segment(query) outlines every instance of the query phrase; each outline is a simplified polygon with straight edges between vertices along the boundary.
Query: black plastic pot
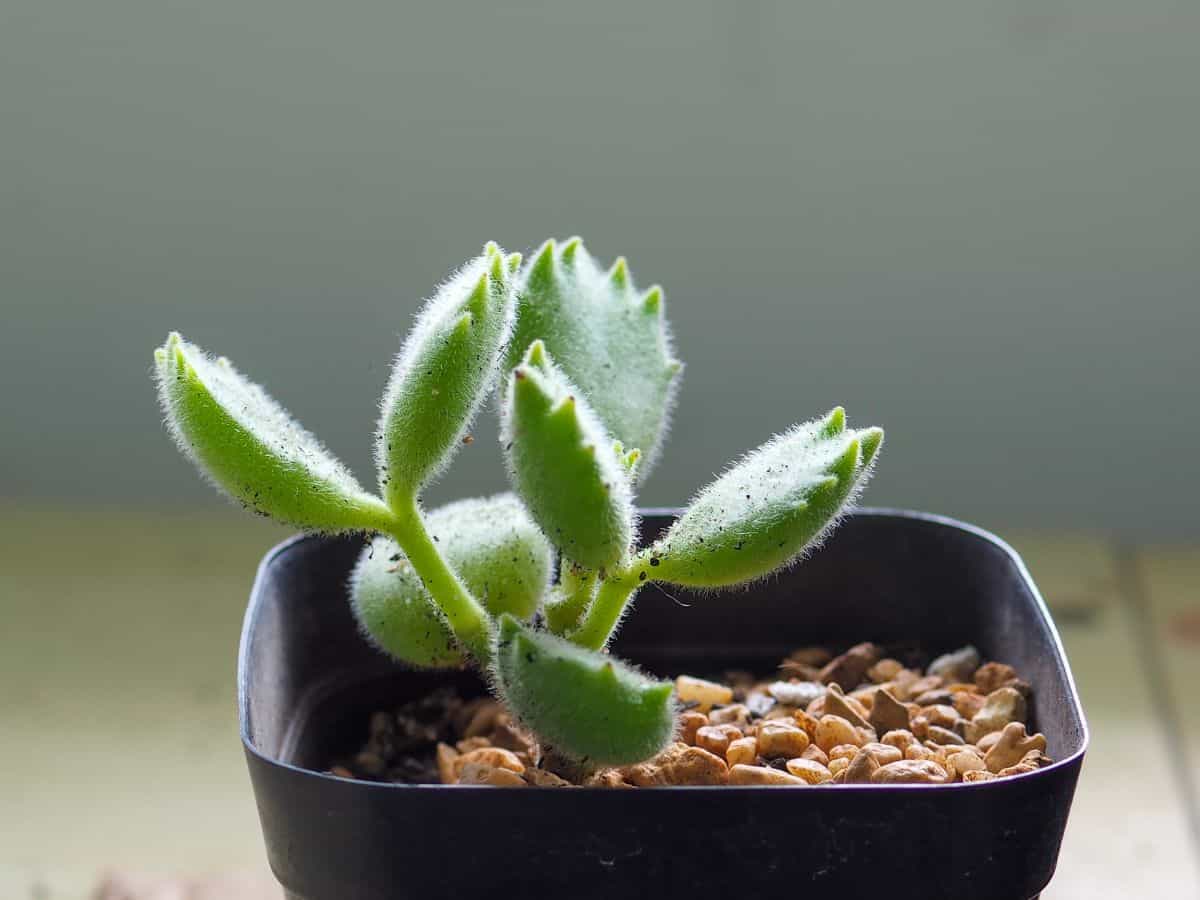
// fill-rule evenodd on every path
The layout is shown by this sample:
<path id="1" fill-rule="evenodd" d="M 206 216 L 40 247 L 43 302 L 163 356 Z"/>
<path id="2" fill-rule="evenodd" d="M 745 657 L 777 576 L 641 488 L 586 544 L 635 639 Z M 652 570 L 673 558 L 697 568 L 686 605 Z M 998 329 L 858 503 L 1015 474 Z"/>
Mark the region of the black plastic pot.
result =
<path id="1" fill-rule="evenodd" d="M 397 898 L 694 898 L 732 890 L 745 897 L 783 890 L 793 896 L 920 898 L 924 900 L 1027 900 L 1038 895 L 1053 873 L 1088 738 L 1084 718 L 1057 632 L 1028 573 L 1012 549 L 983 531 L 943 518 L 905 512 L 862 511 L 850 516 L 811 560 L 771 581 L 726 597 L 646 590 L 617 638 L 618 653 L 664 675 L 739 667 L 768 673 L 784 654 L 803 644 L 914 641 L 934 652 L 974 643 L 986 657 L 1009 662 L 1034 686 L 1034 718 L 1056 763 L 1034 773 L 1000 781 L 934 786 L 842 786 L 799 788 L 524 789 L 385 785 L 341 779 L 315 770 L 362 740 L 368 713 L 420 695 L 448 679 L 477 688 L 473 675 L 414 673 L 382 659 L 360 637 L 345 598 L 345 581 L 362 541 L 298 537 L 270 551 L 259 570 L 245 620 L 239 663 L 240 727 L 272 868 L 290 900 L 393 900 Z M 651 537 L 671 520 L 667 511 L 649 511 L 642 530 Z"/>

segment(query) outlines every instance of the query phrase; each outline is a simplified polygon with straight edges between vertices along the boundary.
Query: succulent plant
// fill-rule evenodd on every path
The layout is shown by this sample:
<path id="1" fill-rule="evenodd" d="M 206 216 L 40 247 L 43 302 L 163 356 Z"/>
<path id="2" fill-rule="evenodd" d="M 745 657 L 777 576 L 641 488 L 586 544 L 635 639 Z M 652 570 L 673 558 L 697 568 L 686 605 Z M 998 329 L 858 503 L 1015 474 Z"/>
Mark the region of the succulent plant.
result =
<path id="1" fill-rule="evenodd" d="M 477 666 L 517 718 L 560 756 L 584 766 L 631 764 L 655 755 L 673 736 L 676 712 L 671 683 L 655 680 L 611 655 L 605 648 L 640 588 L 653 582 L 702 589 L 750 583 L 800 560 L 833 524 L 867 481 L 883 439 L 880 428 L 850 429 L 840 408 L 771 438 L 701 490 L 663 538 L 639 550 L 635 487 L 659 456 L 682 366 L 673 353 L 661 287 L 639 293 L 623 258 L 605 272 L 578 239 L 546 242 L 527 263 L 491 244 L 447 280 L 426 303 L 398 354 L 386 388 L 376 434 L 379 493 L 370 492 L 260 387 L 174 332 L 155 353 L 156 382 L 167 425 L 182 450 L 219 489 L 251 510 L 311 532 L 359 532 L 371 535 L 349 580 L 350 601 L 364 634 L 375 647 L 406 664 L 422 667 Z M 469 434 L 472 419 L 493 391 L 500 395 L 501 439 L 514 493 L 453 503 L 430 512 L 421 509 L 421 493 L 442 473 Z"/>

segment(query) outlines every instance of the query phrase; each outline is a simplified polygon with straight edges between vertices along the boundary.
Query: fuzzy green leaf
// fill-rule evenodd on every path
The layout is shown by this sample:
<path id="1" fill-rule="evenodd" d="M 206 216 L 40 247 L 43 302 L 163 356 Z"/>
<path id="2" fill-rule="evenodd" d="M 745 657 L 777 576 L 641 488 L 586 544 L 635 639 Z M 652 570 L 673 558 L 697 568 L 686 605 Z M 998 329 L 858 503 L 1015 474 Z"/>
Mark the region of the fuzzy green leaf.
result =
<path id="1" fill-rule="evenodd" d="M 640 555 L 638 565 L 648 580 L 700 587 L 715 587 L 741 583 L 762 577 L 796 560 L 828 530 L 844 507 L 854 499 L 870 473 L 883 437 L 882 429 L 846 430 L 844 413 L 839 407 L 822 419 L 796 426 L 753 451 L 702 491 L 664 537 Z"/>
<path id="2" fill-rule="evenodd" d="M 555 364 L 540 341 L 535 341 L 508 378 L 502 412 L 502 438 L 512 481 L 539 526 L 568 559 L 594 569 L 601 569 L 623 560 L 633 537 L 634 514 L 629 472 L 624 456 L 618 457 L 614 444 L 586 399 Z"/>
<path id="3" fill-rule="evenodd" d="M 639 448 L 643 457 L 641 472 L 647 474 L 659 455 L 682 366 L 674 355 L 660 286 L 639 294 L 623 257 L 605 273 L 577 237 L 560 245 L 549 239 L 523 268 L 517 299 L 517 318 L 505 368 L 514 369 L 531 341 L 541 339 L 573 384 L 586 395 L 609 433 L 629 448 Z"/>
<path id="4" fill-rule="evenodd" d="M 380 500 L 364 490 L 349 471 L 259 386 L 244 378 L 226 358 L 214 358 L 173 332 L 162 347 L 155 351 L 155 372 L 160 402 L 169 428 L 180 448 L 220 490 L 253 511 L 303 529 L 322 531 L 369 530 L 388 520 L 389 512 Z"/>
<path id="5" fill-rule="evenodd" d="M 382 402 L 376 440 L 376 461 L 382 493 L 392 506 L 400 509 L 443 471 L 465 439 L 469 425 L 493 385 L 500 355 L 511 333 L 514 304 L 513 268 L 519 257 L 505 257 L 496 244 L 489 244 L 481 255 L 464 266 L 441 287 L 424 307 L 397 357 Z"/>
<path id="6" fill-rule="evenodd" d="M 466 658 L 415 571 L 394 540 L 384 536 L 376 536 L 362 552 L 350 578 L 350 596 L 353 612 L 363 634 L 375 646 L 397 660 L 419 667 L 446 668 L 462 665 Z"/>
<path id="7" fill-rule="evenodd" d="M 494 497 L 457 501 L 429 513 L 425 522 L 446 560 L 472 594 L 479 599 L 490 614 L 510 613 L 520 619 L 531 619 L 550 583 L 554 552 L 515 496 L 505 493 Z M 414 665 L 436 667 L 458 665 L 465 658 L 416 572 L 393 539 L 380 536 L 364 550 L 351 578 L 351 600 L 357 620 L 370 640 L 392 656 Z"/>
<path id="8" fill-rule="evenodd" d="M 587 765 L 624 765 L 650 758 L 666 746 L 674 734 L 675 714 L 671 683 L 654 680 L 609 655 L 586 650 L 546 632 L 528 628 L 509 615 L 501 617 L 495 657 L 496 681 L 505 702 L 523 723 L 558 753 Z"/>

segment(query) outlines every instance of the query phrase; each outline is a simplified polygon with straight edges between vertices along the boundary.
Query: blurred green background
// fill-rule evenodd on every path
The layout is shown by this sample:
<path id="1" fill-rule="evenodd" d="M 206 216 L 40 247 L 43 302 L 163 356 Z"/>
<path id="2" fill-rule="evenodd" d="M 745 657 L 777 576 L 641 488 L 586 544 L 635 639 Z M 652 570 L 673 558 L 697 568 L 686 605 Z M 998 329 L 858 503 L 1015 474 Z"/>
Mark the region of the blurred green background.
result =
<path id="1" fill-rule="evenodd" d="M 548 235 L 582 234 L 602 259 L 627 253 L 640 284 L 663 283 L 687 372 L 667 457 L 642 494 L 647 503 L 680 503 L 732 456 L 783 426 L 842 402 L 856 421 L 886 424 L 890 445 L 869 500 L 959 514 L 989 526 L 1090 527 L 1152 537 L 1200 534 L 1196 491 L 1175 471 L 1200 437 L 1194 394 L 1200 290 L 1200 5 L 1190 0 L 1073 0 L 800 2 L 408 3 L 257 0 L 5 0 L 0 22 L 0 498 L 21 503 L 165 506 L 220 503 L 178 457 L 161 432 L 147 375 L 151 349 L 172 328 L 235 359 L 369 481 L 369 437 L 389 358 L 423 296 L 488 238 L 525 251 Z M 468 449 L 433 499 L 500 487 L 503 473 L 490 439 Z"/>

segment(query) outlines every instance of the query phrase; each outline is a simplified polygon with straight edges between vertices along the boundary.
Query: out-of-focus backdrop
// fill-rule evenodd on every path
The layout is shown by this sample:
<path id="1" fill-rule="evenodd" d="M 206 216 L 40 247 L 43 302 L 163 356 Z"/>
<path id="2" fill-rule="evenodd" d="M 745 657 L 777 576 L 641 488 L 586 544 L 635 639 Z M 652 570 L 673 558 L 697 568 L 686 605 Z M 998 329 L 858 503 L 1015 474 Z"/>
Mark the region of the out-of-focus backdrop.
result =
<path id="1" fill-rule="evenodd" d="M 645 488 L 650 503 L 680 502 L 732 455 L 786 424 L 842 402 L 857 420 L 885 423 L 891 440 L 871 500 L 922 506 L 997 525 L 1094 526 L 1139 535 L 1200 534 L 1200 520 L 1180 462 L 1200 440 L 1194 393 L 1200 299 L 1200 5 L 1182 0 L 1030 0 L 838 4 L 776 2 L 447 3 L 8 0 L 0 11 L 0 205 L 2 494 L 10 499 L 156 506 L 215 502 L 160 437 L 146 375 L 151 347 L 172 327 L 229 356 L 271 388 L 358 471 L 368 475 L 368 436 L 389 358 L 421 297 L 488 238 L 524 250 L 550 235 L 582 234 L 602 258 L 627 254 L 641 283 L 662 282 L 688 370 L 667 461 Z M 490 442 L 465 453 L 439 496 L 494 487 L 502 475 Z"/>
<path id="2" fill-rule="evenodd" d="M 257 866 L 261 855 L 230 714 L 232 647 L 254 559 L 279 532 L 221 506 L 164 437 L 148 378 L 151 350 L 171 328 L 237 361 L 370 482 L 369 438 L 388 363 L 423 296 L 488 238 L 516 251 L 578 232 L 604 260 L 625 253 L 640 284 L 663 283 L 686 375 L 667 455 L 642 492 L 647 504 L 680 503 L 728 459 L 784 426 L 841 402 L 856 422 L 885 424 L 889 443 L 869 500 L 951 513 L 1017 537 L 1061 616 L 1098 739 L 1072 826 L 1055 900 L 1135 894 L 1197 877 L 1200 722 L 1182 687 L 1197 673 L 1199 493 L 1188 463 L 1200 435 L 1195 393 L 1200 304 L 1200 6 L 1191 0 L 1036 0 L 805 2 L 382 3 L 297 0 L 5 0 L 0 9 L 0 705 L 0 897 L 78 897 L 105 864 L 177 872 Z M 430 500 L 499 489 L 504 480 L 488 420 Z"/>

